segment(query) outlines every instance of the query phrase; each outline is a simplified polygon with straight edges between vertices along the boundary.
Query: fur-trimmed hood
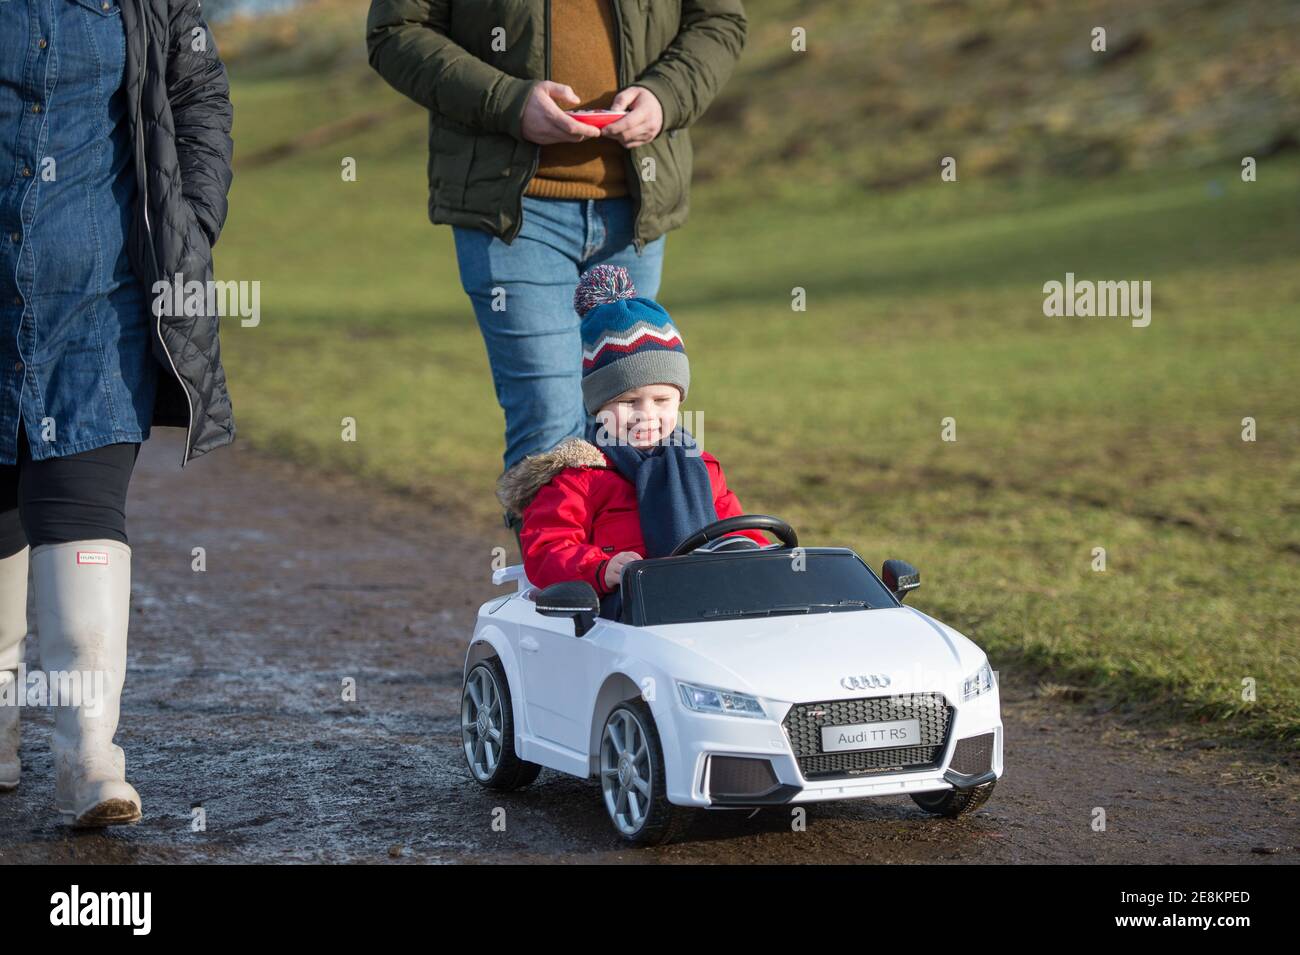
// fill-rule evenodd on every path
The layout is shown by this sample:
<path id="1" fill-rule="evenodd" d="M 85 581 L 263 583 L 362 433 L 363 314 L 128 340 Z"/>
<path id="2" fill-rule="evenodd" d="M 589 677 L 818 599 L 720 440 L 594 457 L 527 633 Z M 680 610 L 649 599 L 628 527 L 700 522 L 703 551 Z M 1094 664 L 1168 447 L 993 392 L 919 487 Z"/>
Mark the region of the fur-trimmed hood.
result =
<path id="1" fill-rule="evenodd" d="M 501 475 L 496 484 L 496 494 L 501 504 L 512 514 L 520 515 L 540 489 L 558 473 L 569 467 L 609 467 L 606 457 L 596 446 L 582 438 L 572 437 L 562 442 L 550 451 L 527 456 Z"/>

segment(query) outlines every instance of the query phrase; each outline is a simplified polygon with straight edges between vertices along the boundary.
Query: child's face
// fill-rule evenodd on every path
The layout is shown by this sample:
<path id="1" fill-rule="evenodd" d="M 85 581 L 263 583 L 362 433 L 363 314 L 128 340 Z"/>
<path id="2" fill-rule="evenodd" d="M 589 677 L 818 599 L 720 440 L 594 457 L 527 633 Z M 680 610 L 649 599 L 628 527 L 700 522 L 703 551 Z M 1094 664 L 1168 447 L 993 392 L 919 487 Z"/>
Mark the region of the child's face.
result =
<path id="1" fill-rule="evenodd" d="M 603 405 L 596 414 L 596 418 L 617 441 L 641 448 L 650 448 L 672 433 L 676 425 L 681 396 L 680 390 L 674 385 L 652 384 L 627 391 Z"/>

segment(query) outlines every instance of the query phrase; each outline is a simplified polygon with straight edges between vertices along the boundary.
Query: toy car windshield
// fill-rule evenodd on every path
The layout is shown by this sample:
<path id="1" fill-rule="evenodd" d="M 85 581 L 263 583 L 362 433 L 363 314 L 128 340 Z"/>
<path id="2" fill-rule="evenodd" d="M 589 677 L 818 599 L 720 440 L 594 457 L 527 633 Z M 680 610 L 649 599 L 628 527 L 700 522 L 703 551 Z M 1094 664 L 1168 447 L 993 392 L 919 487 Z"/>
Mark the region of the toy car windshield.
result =
<path id="1" fill-rule="evenodd" d="M 622 620 L 633 625 L 648 626 L 794 614 L 824 613 L 899 607 L 899 603 L 869 567 L 851 550 L 840 548 L 804 548 L 796 553 L 791 551 L 721 553 L 637 561 L 627 566 L 623 581 L 625 597 Z"/>

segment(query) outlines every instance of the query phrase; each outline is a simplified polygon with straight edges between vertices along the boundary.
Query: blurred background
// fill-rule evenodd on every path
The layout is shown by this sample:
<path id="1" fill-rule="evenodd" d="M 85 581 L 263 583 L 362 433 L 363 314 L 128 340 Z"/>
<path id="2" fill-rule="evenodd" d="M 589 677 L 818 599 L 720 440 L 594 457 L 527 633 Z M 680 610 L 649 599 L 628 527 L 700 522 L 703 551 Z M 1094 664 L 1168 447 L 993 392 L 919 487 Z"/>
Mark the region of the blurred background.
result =
<path id="1" fill-rule="evenodd" d="M 893 556 L 916 563 L 927 582 L 912 602 L 976 638 L 999 666 L 1036 671 L 1041 693 L 1157 712 L 1245 736 L 1300 740 L 1300 468 L 1295 451 L 1300 430 L 1300 5 L 1290 0 L 749 0 L 749 44 L 731 82 L 694 131 L 695 177 L 689 224 L 668 236 L 661 298 L 691 343 L 692 409 L 747 511 L 783 516 L 809 544 L 850 545 L 874 566 Z M 426 221 L 426 117 L 367 67 L 364 0 L 206 2 L 235 100 L 236 173 L 227 228 L 216 250 L 218 279 L 261 281 L 261 324 L 223 323 L 224 355 L 241 443 L 424 500 L 515 553 L 491 487 L 500 470 L 503 426 L 476 322 L 459 282 L 450 229 Z M 1070 272 L 1080 279 L 1151 281 L 1151 323 L 1043 316 L 1043 285 Z M 356 418 L 358 441 L 340 441 L 342 417 Z M 957 182 L 940 181 L 940 161 L 956 158 Z M 807 53 L 791 52 L 793 28 L 807 30 Z M 807 311 L 791 311 L 793 287 L 807 289 Z M 1107 53 L 1089 47 L 1096 26 L 1107 29 Z M 357 182 L 341 180 L 343 157 L 357 160 Z M 1257 182 L 1242 182 L 1242 158 L 1257 161 Z M 957 441 L 940 440 L 945 417 L 955 418 Z M 1256 420 L 1257 441 L 1241 440 L 1245 417 Z"/>

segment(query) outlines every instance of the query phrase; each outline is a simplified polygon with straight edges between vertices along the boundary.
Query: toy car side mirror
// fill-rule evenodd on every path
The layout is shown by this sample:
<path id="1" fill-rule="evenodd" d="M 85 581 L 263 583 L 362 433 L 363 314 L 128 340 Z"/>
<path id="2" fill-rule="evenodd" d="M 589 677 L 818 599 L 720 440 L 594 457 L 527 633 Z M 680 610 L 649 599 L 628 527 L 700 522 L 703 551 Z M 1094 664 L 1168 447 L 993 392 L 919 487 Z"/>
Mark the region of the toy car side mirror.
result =
<path id="1" fill-rule="evenodd" d="M 919 571 L 907 562 L 896 559 L 885 560 L 882 566 L 881 579 L 900 602 L 904 600 L 907 593 L 921 586 L 921 576 Z"/>
<path id="2" fill-rule="evenodd" d="M 548 586 L 538 593 L 535 599 L 535 608 L 539 614 L 555 617 L 570 617 L 574 620 L 575 636 L 582 637 L 594 624 L 594 620 L 600 610 L 600 601 L 592 585 L 585 581 L 565 581 Z"/>

